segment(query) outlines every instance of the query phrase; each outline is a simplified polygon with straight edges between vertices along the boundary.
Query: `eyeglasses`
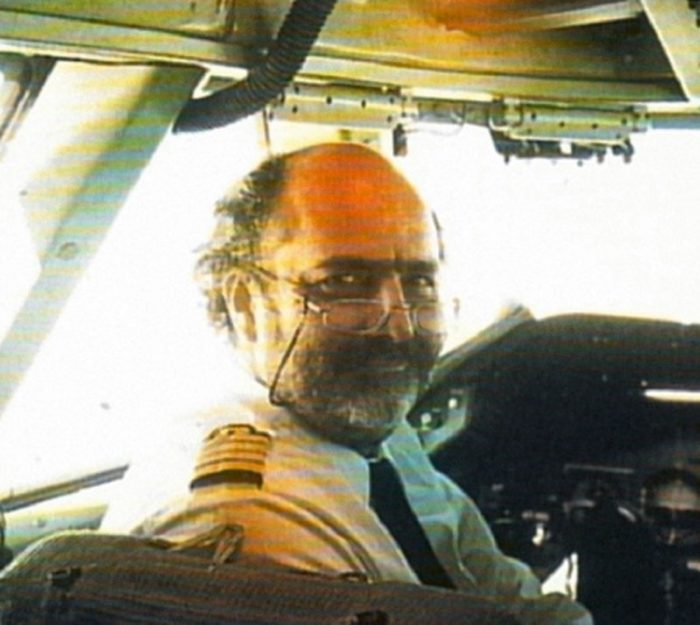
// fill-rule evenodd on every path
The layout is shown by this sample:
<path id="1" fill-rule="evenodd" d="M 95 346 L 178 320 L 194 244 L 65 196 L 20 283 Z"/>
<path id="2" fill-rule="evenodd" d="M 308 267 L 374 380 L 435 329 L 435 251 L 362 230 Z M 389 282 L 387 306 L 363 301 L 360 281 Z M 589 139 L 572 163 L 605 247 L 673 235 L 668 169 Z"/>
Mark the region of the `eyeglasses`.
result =
<path id="1" fill-rule="evenodd" d="M 305 313 L 311 312 L 320 316 L 323 325 L 330 330 L 341 333 L 354 334 L 370 334 L 381 330 L 395 311 L 403 311 L 408 313 L 416 333 L 430 336 L 444 334 L 445 328 L 443 307 L 441 301 L 433 300 L 407 302 L 401 305 L 388 306 L 383 300 L 368 298 L 349 298 L 327 299 L 316 301 L 308 292 L 313 286 L 279 276 L 260 266 L 251 265 L 246 267 L 268 279 L 285 282 L 293 286 L 303 299 Z"/>
<path id="2" fill-rule="evenodd" d="M 398 306 L 387 306 L 382 300 L 368 299 L 344 299 L 332 300 L 319 304 L 305 297 L 306 306 L 310 311 L 320 315 L 323 325 L 327 328 L 336 332 L 354 334 L 370 334 L 381 330 L 387 322 L 394 311 L 404 311 L 409 313 L 414 329 L 419 333 L 427 335 L 436 335 L 444 332 L 444 321 L 442 307 L 440 302 L 434 301 L 408 303 Z"/>

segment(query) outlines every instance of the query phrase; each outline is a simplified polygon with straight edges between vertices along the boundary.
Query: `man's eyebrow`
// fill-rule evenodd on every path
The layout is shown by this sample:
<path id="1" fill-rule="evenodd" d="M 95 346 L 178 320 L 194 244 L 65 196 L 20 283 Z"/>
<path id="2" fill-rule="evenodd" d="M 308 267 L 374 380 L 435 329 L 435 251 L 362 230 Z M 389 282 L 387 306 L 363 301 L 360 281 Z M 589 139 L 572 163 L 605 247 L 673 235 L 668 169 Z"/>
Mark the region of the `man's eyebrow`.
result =
<path id="1" fill-rule="evenodd" d="M 404 259 L 388 260 L 369 259 L 361 257 L 347 256 L 333 256 L 322 261 L 309 270 L 312 272 L 316 270 L 353 271 L 366 271 L 370 272 L 393 271 L 410 272 L 432 274 L 437 273 L 439 266 L 437 261 L 433 259 Z"/>

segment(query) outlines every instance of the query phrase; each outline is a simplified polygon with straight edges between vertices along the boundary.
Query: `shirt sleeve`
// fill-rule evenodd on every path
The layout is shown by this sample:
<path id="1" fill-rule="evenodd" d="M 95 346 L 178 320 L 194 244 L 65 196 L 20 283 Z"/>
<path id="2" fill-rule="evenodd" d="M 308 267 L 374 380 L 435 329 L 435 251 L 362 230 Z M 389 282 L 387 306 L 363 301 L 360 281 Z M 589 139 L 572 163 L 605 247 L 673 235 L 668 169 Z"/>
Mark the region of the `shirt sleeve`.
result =
<path id="1" fill-rule="evenodd" d="M 445 476 L 441 476 L 441 483 L 447 503 L 460 514 L 457 536 L 457 546 L 461 562 L 476 580 L 478 593 L 508 607 L 524 625 L 592 625 L 593 621 L 589 613 L 579 604 L 560 593 L 543 594 L 538 579 L 527 565 L 502 553 L 497 546 L 491 530 L 475 504 L 461 489 Z"/>

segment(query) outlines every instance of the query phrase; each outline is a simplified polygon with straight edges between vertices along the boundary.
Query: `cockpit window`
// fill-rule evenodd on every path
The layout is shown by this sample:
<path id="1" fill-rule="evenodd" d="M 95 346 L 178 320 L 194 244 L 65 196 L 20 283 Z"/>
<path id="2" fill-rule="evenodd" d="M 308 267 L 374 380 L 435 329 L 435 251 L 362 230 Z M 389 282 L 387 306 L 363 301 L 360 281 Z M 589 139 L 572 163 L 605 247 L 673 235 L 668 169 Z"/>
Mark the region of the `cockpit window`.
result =
<path id="1" fill-rule="evenodd" d="M 465 129 L 455 137 L 421 135 L 411 139 L 411 154 L 403 161 L 410 179 L 418 181 L 429 204 L 438 210 L 443 226 L 448 262 L 460 302 L 462 330 L 467 337 L 491 322 L 505 302 L 517 302 L 529 308 L 537 318 L 572 312 L 609 314 L 664 319 L 688 323 L 700 320 L 700 304 L 692 285 L 700 281 L 700 264 L 695 239 L 700 229 L 700 214 L 697 210 L 697 189 L 693 183 L 693 162 L 700 154 L 700 133 L 674 131 L 652 132 L 635 138 L 635 155 L 630 163 L 610 156 L 604 162 L 548 159 L 512 160 L 507 166 L 493 150 L 488 133 Z"/>

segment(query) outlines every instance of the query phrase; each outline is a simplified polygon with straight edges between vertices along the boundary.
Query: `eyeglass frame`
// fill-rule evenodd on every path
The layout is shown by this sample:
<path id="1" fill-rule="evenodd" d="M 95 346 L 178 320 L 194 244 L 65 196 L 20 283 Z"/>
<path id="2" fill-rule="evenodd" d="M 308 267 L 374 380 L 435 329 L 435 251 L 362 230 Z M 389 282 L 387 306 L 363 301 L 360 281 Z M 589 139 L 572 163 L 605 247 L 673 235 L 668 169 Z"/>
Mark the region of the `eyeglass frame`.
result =
<path id="1" fill-rule="evenodd" d="M 324 327 L 339 333 L 354 335 L 370 335 L 380 330 L 389 320 L 392 312 L 401 311 L 409 313 L 412 325 L 416 332 L 425 336 L 441 336 L 445 331 L 433 332 L 422 327 L 418 320 L 418 309 L 423 306 L 430 306 L 436 308 L 442 308 L 442 303 L 438 300 L 428 300 L 420 302 L 407 302 L 399 305 L 387 306 L 382 300 L 374 298 L 328 298 L 325 303 L 330 305 L 341 302 L 347 303 L 356 302 L 378 304 L 384 307 L 384 311 L 378 322 L 369 328 L 360 330 L 353 330 L 330 324 L 327 321 L 329 309 L 323 307 L 323 303 L 312 300 L 313 296 L 309 293 L 303 292 L 314 286 L 284 276 L 280 276 L 264 267 L 251 263 L 247 263 L 239 265 L 230 271 L 240 270 L 251 270 L 267 279 L 286 283 L 294 287 L 296 294 L 302 298 L 303 312 L 305 317 L 308 312 L 312 312 L 320 316 Z"/>

